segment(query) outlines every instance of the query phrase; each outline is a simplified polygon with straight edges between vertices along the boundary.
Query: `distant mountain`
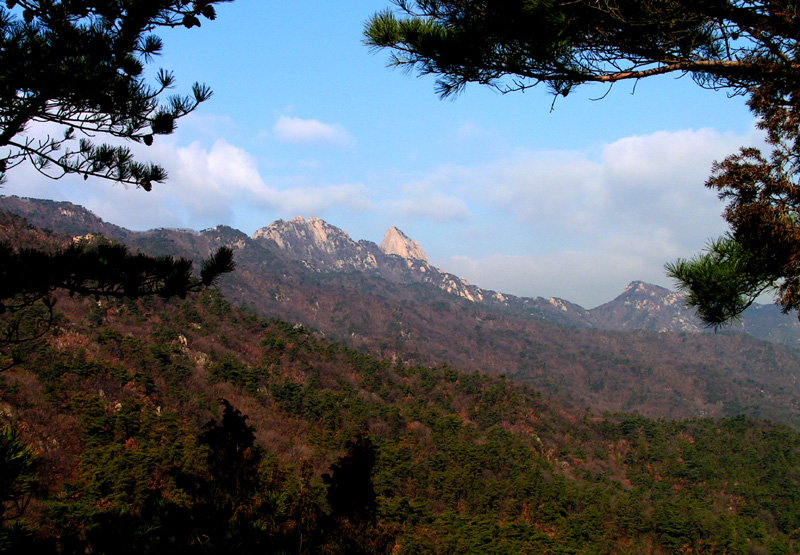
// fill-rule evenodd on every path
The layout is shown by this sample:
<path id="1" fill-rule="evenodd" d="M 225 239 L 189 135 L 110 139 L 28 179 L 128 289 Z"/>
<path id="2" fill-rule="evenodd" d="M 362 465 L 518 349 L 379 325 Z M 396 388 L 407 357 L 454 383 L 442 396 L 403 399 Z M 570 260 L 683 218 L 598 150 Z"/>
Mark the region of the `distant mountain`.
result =
<path id="1" fill-rule="evenodd" d="M 662 287 L 638 281 L 634 281 L 626 287 L 622 294 L 613 300 L 589 311 L 593 326 L 600 329 L 625 331 L 640 330 L 663 332 L 706 332 L 710 331 L 695 314 L 694 310 L 686 307 L 681 295 Z M 732 325 L 728 330 L 743 332 L 758 338 L 795 347 L 800 347 L 800 320 L 794 315 L 783 314 L 777 305 L 754 304 L 743 315 L 741 322 Z"/>
<path id="2" fill-rule="evenodd" d="M 634 281 L 628 285 L 622 293 L 613 300 L 589 311 L 594 325 L 600 329 L 621 330 L 619 331 L 642 330 L 664 332 L 676 331 L 683 332 L 702 332 L 702 327 L 693 310 L 686 307 L 680 295 L 664 288 L 638 281 Z"/>
<path id="3" fill-rule="evenodd" d="M 316 273 L 330 272 L 361 273 L 397 284 L 429 284 L 447 293 L 472 302 L 569 327 L 622 331 L 689 332 L 693 333 L 707 331 L 692 309 L 685 306 L 680 295 L 665 288 L 639 281 L 632 281 L 619 296 L 607 303 L 589 310 L 563 299 L 507 295 L 475 286 L 461 278 L 430 265 L 421 246 L 394 226 L 387 231 L 380 246 L 370 241 L 353 241 L 346 232 L 316 217 L 278 220 L 256 231 L 252 238 L 238 230 L 221 225 L 198 233 L 188 230 L 158 229 L 142 232 L 133 232 L 102 220 L 86 209 L 70 203 L 7 196 L 0 198 L 0 209 L 24 216 L 33 225 L 73 236 L 97 233 L 155 254 L 195 253 L 204 257 L 220 244 L 230 245 L 240 252 L 257 250 L 244 255 L 250 258 L 280 254 L 288 261 L 293 261 Z M 782 314 L 777 306 L 756 304 L 745 312 L 741 322 L 730 328 L 772 342 L 800 348 L 800 321 L 794 316 Z"/>
<path id="4" fill-rule="evenodd" d="M 49 229 L 65 235 L 78 236 L 92 233 L 101 234 L 109 238 L 123 241 L 132 234 L 129 231 L 116 225 L 107 223 L 83 207 L 66 202 L 38 199 L 22 198 L 14 196 L 0 196 L 0 209 L 9 212 L 23 216 L 31 224 L 42 229 Z"/>
<path id="5" fill-rule="evenodd" d="M 370 241 L 353 241 L 347 233 L 317 218 L 296 217 L 289 221 L 279 220 L 255 232 L 253 239 L 264 246 L 276 246 L 284 254 L 316 272 L 360 272 L 399 284 L 429 284 L 447 293 L 471 302 L 493 307 L 501 307 L 523 315 L 573 327 L 591 328 L 596 327 L 589 311 L 564 299 L 535 297 L 523 298 L 504 294 L 472 285 L 462 278 L 443 271 L 429 264 L 426 256 L 419 244 L 394 226 L 387 231 L 380 246 Z"/>
<path id="6" fill-rule="evenodd" d="M 683 553 L 787 554 L 799 552 L 800 435 L 797 430 L 748 418 L 668 420 L 571 408 L 513 381 L 442 366 L 414 366 L 380 359 L 323 338 L 317 331 L 235 309 L 215 291 L 206 291 L 184 299 L 107 300 L 57 294 L 59 317 L 53 334 L 14 352 L 15 364 L 0 373 L 0 418 L 5 498 L 25 502 L 5 503 L 0 538 L 3 553 L 183 553 L 187 555 L 240 553 L 367 554 L 405 553 L 659 555 Z M 665 391 L 657 378 L 664 369 L 641 366 L 615 339 L 643 335 L 609 332 L 570 333 L 558 348 L 569 356 L 557 361 L 547 357 L 547 341 L 557 341 L 562 328 L 537 326 L 529 335 L 525 361 L 563 380 L 563 389 L 579 381 L 571 366 L 591 366 L 590 384 L 599 390 L 623 377 L 622 387 L 602 391 L 605 397 L 630 390 L 638 396 L 666 394 L 675 407 L 687 390 L 677 389 L 704 376 L 682 366 L 683 380 Z M 450 344 L 469 341 L 468 332 L 479 326 L 484 344 L 514 333 L 484 313 L 462 313 L 453 305 L 437 306 L 434 316 L 450 326 Z M 768 348 L 751 354 L 753 383 L 736 385 L 737 372 L 710 364 L 703 372 L 728 387 L 743 404 L 755 387 L 763 387 L 759 408 L 776 410 L 787 396 L 757 375 Z M 0 241 L 64 241 L 62 236 L 34 230 L 4 212 L 0 216 Z M 681 353 L 709 354 L 707 336 L 651 333 L 679 358 Z M 177 236 L 239 242 L 243 275 L 256 271 L 250 254 L 260 251 L 231 228 L 216 228 L 211 234 Z M 318 286 L 312 306 L 328 311 L 325 287 Z M 400 335 L 415 332 L 407 323 L 390 320 Z M 637 375 L 611 374 L 609 364 L 627 368 Z M 732 342 L 715 341 L 714 345 L 743 354 Z M 798 424 L 789 403 L 779 415 Z M 409 307 L 428 318 L 424 302 Z M 650 340 L 650 359 L 663 359 Z M 406 317 L 396 303 L 390 316 Z M 797 396 L 797 388 L 786 382 L 786 393 Z M 717 403 L 724 404 L 726 392 L 719 387 Z M 300 283 L 303 295 L 314 290 Z"/>
<path id="7" fill-rule="evenodd" d="M 149 253 L 203 258 L 222 244 L 234 248 L 238 270 L 223 280 L 220 288 L 230 300 L 259 314 L 305 325 L 332 340 L 405 365 L 451 365 L 463 370 L 503 374 L 571 403 L 606 411 L 634 411 L 651 417 L 724 416 L 742 412 L 800 425 L 800 350 L 789 349 L 739 333 L 698 333 L 703 329 L 674 292 L 635 281 L 616 299 L 591 311 L 561 299 L 521 298 L 482 289 L 427 263 L 422 248 L 398 230 L 390 230 L 381 246 L 368 241 L 353 241 L 347 233 L 315 217 L 276 221 L 250 236 L 224 225 L 198 232 L 166 229 L 135 233 L 104 222 L 87 211 L 71 204 L 0 197 L 0 209 L 19 213 L 35 225 L 78 237 L 97 231 Z M 772 306 L 750 309 L 741 328 L 766 339 L 796 344 L 799 335 L 796 319 L 782 314 Z"/>
<path id="8" fill-rule="evenodd" d="M 401 231 L 395 227 L 391 227 L 385 234 L 380 246 L 381 250 L 387 254 L 394 254 L 403 258 L 420 260 L 426 263 L 428 262 L 427 256 L 417 242 L 410 239 Z"/>
<path id="9" fill-rule="evenodd" d="M 453 275 L 430 266 L 424 253 L 417 243 L 412 241 L 394 227 L 388 231 L 381 246 L 369 241 L 353 241 L 347 233 L 317 218 L 311 217 L 307 219 L 296 217 L 289 221 L 279 220 L 254 232 L 253 240 L 267 246 L 277 246 L 284 254 L 316 272 L 363 272 L 398 284 L 423 283 L 431 284 L 449 293 L 471 301 L 486 301 L 488 296 L 492 296 L 498 301 L 503 299 L 502 295 L 482 290 Z"/>
<path id="10" fill-rule="evenodd" d="M 514 312 L 573 327 L 621 331 L 692 332 L 708 331 L 692 309 L 685 306 L 681 295 L 658 286 L 638 281 L 631 282 L 618 297 L 607 303 L 589 310 L 563 299 L 535 297 L 529 298 L 507 295 L 473 286 L 464 280 L 430 265 L 421 246 L 395 227 L 388 229 L 380 246 L 368 241 L 354 242 L 347 233 L 319 219 L 297 217 L 288 222 L 279 220 L 253 234 L 255 240 L 271 242 L 292 258 L 317 271 L 354 272 L 372 273 L 395 283 L 427 283 L 470 301 L 494 307 L 504 307 Z M 800 322 L 796 317 L 784 315 L 774 305 L 755 305 L 745 313 L 741 322 L 732 327 L 755 337 L 796 347 L 800 346 Z"/>

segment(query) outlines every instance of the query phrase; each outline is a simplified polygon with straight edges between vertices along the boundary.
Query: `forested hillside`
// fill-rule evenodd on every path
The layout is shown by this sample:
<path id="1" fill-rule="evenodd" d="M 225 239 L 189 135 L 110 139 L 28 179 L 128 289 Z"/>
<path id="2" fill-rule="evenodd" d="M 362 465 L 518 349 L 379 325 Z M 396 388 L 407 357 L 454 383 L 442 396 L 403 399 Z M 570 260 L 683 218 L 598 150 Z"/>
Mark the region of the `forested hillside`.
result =
<path id="1" fill-rule="evenodd" d="M 99 232 L 155 256 L 178 255 L 200 260 L 223 245 L 234 250 L 238 269 L 221 282 L 220 289 L 232 304 L 246 307 L 262 316 L 302 324 L 335 342 L 366 351 L 382 359 L 423 366 L 451 365 L 465 371 L 490 372 L 524 383 L 579 408 L 634 412 L 655 418 L 720 417 L 744 414 L 800 426 L 800 350 L 783 347 L 736 332 L 707 333 L 585 329 L 555 323 L 541 314 L 528 315 L 468 300 L 427 283 L 396 283 L 372 272 L 318 270 L 309 262 L 288 257 L 274 242 L 252 239 L 240 231 L 222 226 L 200 232 L 164 229 L 133 233 L 101 221 L 89 211 L 72 204 L 3 197 L 1 204 L 29 214 L 37 222 L 86 241 Z M 600 307 L 609 319 L 613 311 Z M 636 301 L 636 290 L 626 293 Z M 547 303 L 556 312 L 565 312 Z"/>
<path id="2" fill-rule="evenodd" d="M 65 296 L 58 298 L 56 324 L 47 337 L 6 350 L 13 364 L 0 375 L 4 437 L 2 548 L 7 552 L 116 553 L 558 553 L 562 554 L 795 553 L 800 547 L 800 436 L 792 429 L 743 417 L 731 419 L 653 420 L 640 416 L 568 409 L 525 385 L 444 365 L 432 367 L 383 360 L 328 340 L 300 325 L 265 319 L 232 306 L 219 293 L 211 291 L 178 300 L 113 301 Z M 19 239 L 48 242 L 46 233 L 22 228 Z"/>

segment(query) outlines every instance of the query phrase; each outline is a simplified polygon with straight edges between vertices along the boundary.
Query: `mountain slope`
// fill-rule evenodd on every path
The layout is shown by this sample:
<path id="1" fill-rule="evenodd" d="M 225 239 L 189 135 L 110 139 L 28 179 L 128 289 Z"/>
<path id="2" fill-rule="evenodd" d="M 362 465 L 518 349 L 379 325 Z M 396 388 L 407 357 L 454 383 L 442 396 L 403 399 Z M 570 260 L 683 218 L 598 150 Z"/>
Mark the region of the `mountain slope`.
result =
<path id="1" fill-rule="evenodd" d="M 760 341 L 740 333 L 708 333 L 599 330 L 574 322 L 592 318 L 592 312 L 556 299 L 530 299 L 528 308 L 516 307 L 506 296 L 480 290 L 419 260 L 385 253 L 374 242 L 354 242 L 344 232 L 315 219 L 273 223 L 254 238 L 223 226 L 198 233 L 168 229 L 126 234 L 125 242 L 154 254 L 178 254 L 200 259 L 223 243 L 234 248 L 239 269 L 224 280 L 222 288 L 229 299 L 260 314 L 302 324 L 333 340 L 403 364 L 450 365 L 463 370 L 503 374 L 578 406 L 610 411 L 627 410 L 654 417 L 726 416 L 744 412 L 788 423 L 800 423 L 800 386 L 797 381 L 800 352 Z M 635 284 L 619 299 L 595 312 L 609 326 L 623 326 L 643 309 L 651 315 L 677 305 L 660 301 L 662 293 L 644 284 Z M 653 316 L 643 324 L 661 330 L 663 318 Z M 59 211 L 52 211 L 46 225 L 57 230 Z M 567 326 L 553 324 L 555 316 L 567 315 Z"/>
<path id="2" fill-rule="evenodd" d="M 394 364 L 328 341 L 300 325 L 264 320 L 231 306 L 213 290 L 178 302 L 148 299 L 131 302 L 59 297 L 59 323 L 51 336 L 19 353 L 18 365 L 0 374 L 0 420 L 15 427 L 22 442 L 34 446 L 38 463 L 30 477 L 39 483 L 25 512 L 4 514 L 14 525 L 0 528 L 0 547 L 11 553 L 184 553 L 189 554 L 266 553 L 480 554 L 533 553 L 663 555 L 674 553 L 797 553 L 800 522 L 800 436 L 797 431 L 752 419 L 668 421 L 569 409 L 507 379 L 464 372 L 451 368 Z M 368 512 L 359 514 L 331 495 L 331 483 L 338 483 L 350 498 L 367 498 Z"/>

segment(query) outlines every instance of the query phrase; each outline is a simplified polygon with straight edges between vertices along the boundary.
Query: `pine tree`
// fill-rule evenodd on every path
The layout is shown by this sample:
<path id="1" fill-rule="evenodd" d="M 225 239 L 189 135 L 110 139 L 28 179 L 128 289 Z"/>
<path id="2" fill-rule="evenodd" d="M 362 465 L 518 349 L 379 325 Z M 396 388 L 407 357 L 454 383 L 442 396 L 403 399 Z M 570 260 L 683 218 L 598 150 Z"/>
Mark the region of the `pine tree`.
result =
<path id="1" fill-rule="evenodd" d="M 745 95 L 761 129 L 766 130 L 770 151 L 767 155 L 749 147 L 715 165 L 707 186 L 716 189 L 728 204 L 724 214 L 731 233 L 709 245 L 708 251 L 692 260 L 679 260 L 666 269 L 689 294 L 689 301 L 709 325 L 720 326 L 739 316 L 763 291 L 775 290 L 777 303 L 786 311 L 800 309 L 800 133 L 800 18 L 797 3 L 789 0 L 674 0 L 652 1 L 625 0 L 393 0 L 402 16 L 388 10 L 377 13 L 365 25 L 365 43 L 374 49 L 391 49 L 390 65 L 435 75 L 440 96 L 455 95 L 472 82 L 509 92 L 545 85 L 557 99 L 588 83 L 614 84 L 668 74 L 689 76 L 701 87 L 726 90 L 730 95 Z"/>
<path id="2" fill-rule="evenodd" d="M 156 136 L 172 133 L 178 120 L 211 96 L 211 89 L 195 83 L 189 95 L 169 96 L 163 103 L 158 100 L 176 81 L 170 72 L 158 71 L 154 83 L 148 83 L 143 75 L 145 65 L 162 51 L 162 40 L 151 32 L 160 27 L 200 27 L 200 19 L 216 19 L 215 5 L 231 0 L 136 0 L 6 0 L 4 8 L 0 6 L 0 181 L 9 170 L 27 161 L 41 173 L 55 179 L 70 174 L 105 178 L 150 190 L 153 183 L 163 181 L 167 174 L 161 166 L 134 161 L 129 148 L 115 144 L 94 144 L 94 137 L 102 137 L 115 143 L 131 141 L 152 145 Z"/>
<path id="3" fill-rule="evenodd" d="M 207 86 L 194 84 L 190 95 L 162 97 L 175 83 L 173 74 L 159 70 L 152 85 L 145 80 L 144 68 L 162 49 L 162 40 L 152 32 L 158 28 L 199 27 L 202 19 L 215 20 L 215 5 L 231 0 L 6 0 L 0 11 L 0 183 L 4 182 L 9 171 L 27 161 L 46 177 L 58 179 L 68 174 L 102 178 L 150 191 L 153 183 L 166 180 L 166 171 L 158 165 L 135 161 L 129 148 L 117 143 L 128 141 L 152 145 L 156 136 L 173 133 L 177 120 L 189 114 L 212 95 Z M 99 297 L 183 296 L 202 287 L 215 284 L 222 273 L 233 271 L 232 250 L 223 247 L 203 263 L 200 278 L 193 277 L 191 261 L 166 257 L 156 258 L 130 252 L 123 246 L 102 246 L 91 250 L 75 245 L 54 253 L 0 246 L 0 348 L 41 336 L 51 326 L 54 289 Z M 33 311 L 28 310 L 41 301 L 45 311 Z M 112 143 L 94 143 L 96 136 Z"/>

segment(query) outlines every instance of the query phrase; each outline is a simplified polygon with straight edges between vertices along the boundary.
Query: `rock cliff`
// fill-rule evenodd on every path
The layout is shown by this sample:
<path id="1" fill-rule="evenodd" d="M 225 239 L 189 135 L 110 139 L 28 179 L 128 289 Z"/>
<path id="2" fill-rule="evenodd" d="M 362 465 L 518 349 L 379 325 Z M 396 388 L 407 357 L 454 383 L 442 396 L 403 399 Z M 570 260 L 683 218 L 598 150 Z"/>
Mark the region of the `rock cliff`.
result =
<path id="1" fill-rule="evenodd" d="M 428 259 L 418 242 L 412 240 L 396 227 L 392 227 L 387 230 L 381 243 L 380 248 L 385 254 L 393 254 L 408 259 L 415 259 L 427 263 Z"/>

